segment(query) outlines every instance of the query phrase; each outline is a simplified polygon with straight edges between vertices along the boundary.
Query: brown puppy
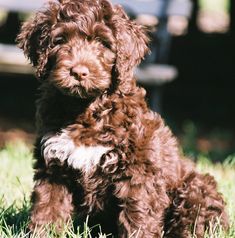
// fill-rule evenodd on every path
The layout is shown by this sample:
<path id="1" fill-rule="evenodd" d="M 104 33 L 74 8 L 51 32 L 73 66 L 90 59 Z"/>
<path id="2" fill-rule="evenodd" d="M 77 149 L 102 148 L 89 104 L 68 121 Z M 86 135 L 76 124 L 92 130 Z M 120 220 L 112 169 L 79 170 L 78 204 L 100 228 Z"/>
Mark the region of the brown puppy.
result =
<path id="1" fill-rule="evenodd" d="M 41 81 L 41 95 L 37 104 L 37 116 L 38 138 L 35 151 L 35 182 L 30 229 L 52 223 L 59 227 L 70 220 L 74 214 L 78 214 L 80 219 L 87 215 L 98 218 L 97 223 L 105 222 L 104 226 L 113 225 L 110 230 L 119 237 L 129 237 L 132 233 L 145 238 L 152 237 L 189 237 L 193 228 L 197 237 L 202 237 L 210 222 L 215 222 L 217 217 L 226 228 L 228 223 L 223 200 L 216 188 L 216 183 L 211 176 L 198 174 L 191 163 L 181 157 L 176 140 L 159 115 L 149 110 L 145 102 L 145 90 L 136 86 L 132 71 L 147 51 L 147 38 L 141 27 L 129 20 L 120 6 L 113 7 L 107 0 L 62 0 L 58 2 L 51 2 L 46 9 L 39 11 L 33 19 L 25 23 L 18 38 L 19 44 L 36 69 L 37 76 Z"/>

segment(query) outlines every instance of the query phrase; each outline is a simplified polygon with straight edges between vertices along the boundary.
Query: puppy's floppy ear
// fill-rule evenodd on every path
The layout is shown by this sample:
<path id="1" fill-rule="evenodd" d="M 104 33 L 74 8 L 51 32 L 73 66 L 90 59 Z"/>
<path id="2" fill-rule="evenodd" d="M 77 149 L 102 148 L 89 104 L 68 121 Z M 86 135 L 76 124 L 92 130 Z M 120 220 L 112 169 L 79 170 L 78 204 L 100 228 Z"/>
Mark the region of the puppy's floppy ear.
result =
<path id="1" fill-rule="evenodd" d="M 123 79 L 126 80 L 131 77 L 130 73 L 132 73 L 134 67 L 138 65 L 143 57 L 148 51 L 147 42 L 148 44 L 148 38 L 144 31 L 143 27 L 130 20 L 124 11 L 121 6 L 115 6 L 114 10 L 114 14 L 112 20 L 114 25 L 117 48 L 116 70 L 119 75 L 119 80 Z"/>
<path id="2" fill-rule="evenodd" d="M 45 67 L 46 66 L 49 52 L 49 40 L 50 36 L 51 20 L 49 17 L 49 13 L 43 12 L 38 12 L 35 17 L 29 20 L 23 24 L 20 34 L 17 36 L 16 40 L 18 44 L 19 48 L 21 48 L 24 52 L 24 53 L 30 61 L 36 68 L 36 74 L 38 78 L 42 79 L 45 75 L 46 70 Z"/>

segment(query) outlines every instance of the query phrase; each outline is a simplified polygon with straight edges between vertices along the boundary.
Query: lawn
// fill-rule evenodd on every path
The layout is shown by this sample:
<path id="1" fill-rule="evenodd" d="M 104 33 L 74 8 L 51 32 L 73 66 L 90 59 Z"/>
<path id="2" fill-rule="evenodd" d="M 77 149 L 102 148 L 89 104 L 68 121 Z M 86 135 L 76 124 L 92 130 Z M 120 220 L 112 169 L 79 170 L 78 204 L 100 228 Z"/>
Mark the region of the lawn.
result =
<path id="1" fill-rule="evenodd" d="M 230 0 L 199 0 L 199 4 L 200 6 L 203 10 L 218 11 L 223 11 L 228 12 L 230 6 L 229 1 Z"/>
<path id="2" fill-rule="evenodd" d="M 0 238 L 22 238 L 27 237 L 26 227 L 27 227 L 30 202 L 29 203 L 30 192 L 33 186 L 32 179 L 33 172 L 32 167 L 32 153 L 30 148 L 23 143 L 16 144 L 10 144 L 0 150 L 0 179 L 1 183 L 0 196 Z M 210 163 L 207 157 L 200 156 L 197 164 L 199 171 L 208 172 L 214 175 L 219 185 L 219 189 L 224 195 L 227 205 L 227 209 L 230 217 L 231 227 L 227 234 L 223 234 L 219 226 L 212 230 L 212 235 L 206 235 L 207 238 L 235 238 L 235 188 L 234 184 L 235 178 L 235 157 L 231 156 L 222 164 L 214 164 Z M 86 228 L 83 234 L 75 233 L 73 229 L 68 227 L 60 237 L 79 237 L 83 238 L 90 237 L 89 230 L 85 225 Z M 104 235 L 100 235 L 100 237 L 107 237 Z M 49 237 L 54 237 L 53 235 L 49 235 Z"/>

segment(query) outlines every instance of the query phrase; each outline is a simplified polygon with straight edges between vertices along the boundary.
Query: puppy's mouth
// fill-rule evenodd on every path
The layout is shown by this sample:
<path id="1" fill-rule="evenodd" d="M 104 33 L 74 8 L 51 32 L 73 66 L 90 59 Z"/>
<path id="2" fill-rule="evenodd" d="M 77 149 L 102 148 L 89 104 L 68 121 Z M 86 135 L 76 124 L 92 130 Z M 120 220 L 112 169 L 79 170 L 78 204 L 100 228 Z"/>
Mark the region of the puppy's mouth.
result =
<path id="1" fill-rule="evenodd" d="M 85 99 L 89 99 L 96 98 L 109 89 L 112 83 L 110 70 L 105 70 L 97 63 L 92 65 L 84 64 L 76 64 L 75 66 L 69 61 L 61 62 L 57 62 L 54 67 L 51 71 L 49 78 L 49 82 L 53 85 L 60 91 L 64 94 Z"/>
<path id="2" fill-rule="evenodd" d="M 98 91 L 100 90 L 95 90 L 89 91 L 80 85 L 75 85 L 69 88 L 65 88 L 67 87 L 63 88 L 59 87 L 59 90 L 63 93 L 70 96 L 77 97 L 84 99 L 89 99 L 94 98 L 100 95 L 102 93 Z"/>
<path id="3" fill-rule="evenodd" d="M 51 74 L 49 78 L 49 82 L 55 86 L 59 91 L 65 95 L 76 97 L 84 99 L 89 99 L 94 98 L 100 95 L 101 91 L 96 88 L 91 87 L 87 86 L 85 82 L 81 80 L 79 80 L 69 73 L 69 71 L 66 72 L 64 71 L 57 72 L 56 70 L 51 72 Z M 89 78 L 85 80 L 89 81 Z"/>
<path id="4" fill-rule="evenodd" d="M 90 97 L 84 88 L 80 86 L 74 86 L 70 88 L 62 88 L 57 86 L 58 89 L 64 94 L 69 96 L 78 97 L 84 99 L 90 98 Z"/>

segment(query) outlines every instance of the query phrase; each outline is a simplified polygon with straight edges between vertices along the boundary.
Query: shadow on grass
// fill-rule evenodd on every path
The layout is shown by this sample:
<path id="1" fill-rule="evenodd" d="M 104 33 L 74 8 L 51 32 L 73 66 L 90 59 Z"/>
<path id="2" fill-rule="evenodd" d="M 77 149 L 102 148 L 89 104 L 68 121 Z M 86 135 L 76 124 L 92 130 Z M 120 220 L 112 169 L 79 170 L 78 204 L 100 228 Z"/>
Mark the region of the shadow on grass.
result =
<path id="1" fill-rule="evenodd" d="M 2 204 L 0 199 L 0 238 L 21 238 L 32 237 L 39 238 L 41 234 L 37 233 L 29 234 L 28 226 L 30 219 L 30 204 L 28 201 L 24 201 L 22 206 L 20 208 L 14 203 L 7 208 L 3 208 Z M 100 225 L 95 225 L 90 228 L 88 224 L 89 216 L 82 222 L 75 217 L 72 223 L 65 224 L 64 231 L 58 234 L 55 227 L 49 225 L 45 227 L 46 234 L 50 237 L 72 237 L 70 238 L 79 237 L 83 238 L 100 237 L 104 238 L 107 237 L 111 237 L 110 234 L 105 236 L 101 229 Z M 97 236 L 93 236 L 94 233 Z"/>
<path id="2" fill-rule="evenodd" d="M 7 235 L 8 234 L 12 236 L 13 237 L 15 237 L 24 231 L 26 234 L 27 232 L 27 226 L 29 222 L 29 217 L 30 207 L 29 202 L 25 200 L 20 208 L 14 203 L 8 207 L 6 208 L 0 208 L 0 227 L 2 232 Z"/>

